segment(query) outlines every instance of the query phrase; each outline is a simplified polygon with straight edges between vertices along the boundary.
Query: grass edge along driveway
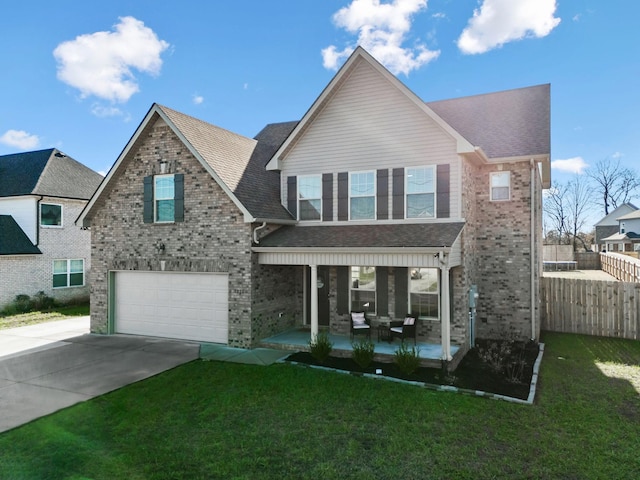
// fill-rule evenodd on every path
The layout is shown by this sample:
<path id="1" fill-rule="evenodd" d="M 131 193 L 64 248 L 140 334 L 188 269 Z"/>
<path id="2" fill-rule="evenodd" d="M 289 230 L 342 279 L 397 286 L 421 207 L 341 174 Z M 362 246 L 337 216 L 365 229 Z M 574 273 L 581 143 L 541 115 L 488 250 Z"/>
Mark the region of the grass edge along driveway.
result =
<path id="1" fill-rule="evenodd" d="M 640 342 L 544 332 L 545 352 L 535 405 L 527 406 L 444 392 L 280 364 L 267 367 L 215 362 L 196 361 L 0 435 L 0 478 L 187 479 L 321 478 L 326 479 L 408 478 L 412 479 L 445 478 L 472 479 L 499 478 L 640 478 Z"/>

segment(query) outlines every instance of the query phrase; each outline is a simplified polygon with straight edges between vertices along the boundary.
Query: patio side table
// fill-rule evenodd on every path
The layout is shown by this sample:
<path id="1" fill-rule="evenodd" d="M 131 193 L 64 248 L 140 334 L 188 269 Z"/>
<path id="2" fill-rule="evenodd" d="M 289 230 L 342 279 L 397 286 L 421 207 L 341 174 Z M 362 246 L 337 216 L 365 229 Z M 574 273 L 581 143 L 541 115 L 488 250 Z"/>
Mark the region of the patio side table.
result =
<path id="1" fill-rule="evenodd" d="M 391 340 L 391 336 L 389 328 L 389 323 L 387 322 L 383 322 L 378 325 L 377 329 L 378 335 L 378 341 L 385 341 L 390 342 Z"/>

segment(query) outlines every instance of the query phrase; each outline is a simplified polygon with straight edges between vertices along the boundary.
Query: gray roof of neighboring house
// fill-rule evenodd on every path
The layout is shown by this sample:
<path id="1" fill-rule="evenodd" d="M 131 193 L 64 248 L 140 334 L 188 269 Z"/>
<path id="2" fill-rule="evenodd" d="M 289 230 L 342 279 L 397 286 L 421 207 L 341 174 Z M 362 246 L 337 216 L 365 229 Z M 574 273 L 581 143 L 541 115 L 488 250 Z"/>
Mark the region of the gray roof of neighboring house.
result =
<path id="1" fill-rule="evenodd" d="M 624 220 L 639 219 L 640 217 L 640 210 L 636 210 L 616 218 L 619 221 Z"/>
<path id="2" fill-rule="evenodd" d="M 620 216 L 639 209 L 632 203 L 624 203 L 618 207 L 598 221 L 595 225 L 596 227 L 601 226 L 618 226 L 617 220 Z M 623 211 L 626 213 L 621 213 Z"/>
<path id="3" fill-rule="evenodd" d="M 38 151 L 19 153 L 0 156 L 0 197 L 31 195 L 42 195 L 55 197 L 88 200 L 92 195 L 102 180 L 102 176 L 56 149 L 48 149 Z"/>
<path id="4" fill-rule="evenodd" d="M 37 247 L 33 245 L 25 233 L 15 221 L 11 215 L 0 215 L 0 255 L 40 254 L 42 253 Z"/>
<path id="5" fill-rule="evenodd" d="M 633 232 L 628 232 L 626 233 L 616 233 L 610 236 L 603 239 L 601 240 L 604 241 L 622 241 L 629 240 L 640 239 L 640 235 Z"/>
<path id="6" fill-rule="evenodd" d="M 279 173 L 266 171 L 265 166 L 273 154 L 286 138 L 298 122 L 279 123 L 267 125 L 253 140 L 163 106 L 158 105 L 185 138 L 208 164 L 248 211 L 255 217 L 261 219 L 292 220 L 291 216 L 281 203 L 280 198 Z"/>
<path id="7" fill-rule="evenodd" d="M 481 147 L 489 158 L 516 157 L 531 155 L 545 155 L 550 153 L 550 84 L 536 86 L 431 102 L 426 102 L 427 106 L 443 119 L 472 144 Z"/>
<path id="8" fill-rule="evenodd" d="M 259 247 L 302 248 L 331 248 L 408 247 L 450 247 L 456 239 L 464 226 L 464 222 L 454 223 L 418 224 L 349 225 L 329 226 L 284 226 L 261 239 L 259 243 Z"/>

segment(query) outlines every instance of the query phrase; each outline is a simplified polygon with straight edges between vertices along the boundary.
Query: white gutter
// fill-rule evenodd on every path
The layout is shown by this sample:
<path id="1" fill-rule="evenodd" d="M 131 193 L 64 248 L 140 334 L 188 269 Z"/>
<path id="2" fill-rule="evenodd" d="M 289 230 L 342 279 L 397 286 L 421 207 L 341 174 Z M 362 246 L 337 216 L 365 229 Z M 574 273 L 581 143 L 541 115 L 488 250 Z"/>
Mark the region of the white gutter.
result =
<path id="1" fill-rule="evenodd" d="M 259 244 L 258 234 L 259 230 L 260 230 L 264 229 L 267 225 L 267 222 L 263 222 L 260 226 L 256 227 L 253 231 L 253 240 L 256 245 Z"/>
<path id="2" fill-rule="evenodd" d="M 530 205 L 531 211 L 530 219 L 531 223 L 530 242 L 530 264 L 531 300 L 531 340 L 536 340 L 535 313 L 536 298 L 535 289 L 535 252 L 534 254 L 535 246 L 535 204 L 534 200 L 535 192 L 535 162 L 532 158 L 530 161 L 531 169 L 530 195 L 531 199 Z"/>

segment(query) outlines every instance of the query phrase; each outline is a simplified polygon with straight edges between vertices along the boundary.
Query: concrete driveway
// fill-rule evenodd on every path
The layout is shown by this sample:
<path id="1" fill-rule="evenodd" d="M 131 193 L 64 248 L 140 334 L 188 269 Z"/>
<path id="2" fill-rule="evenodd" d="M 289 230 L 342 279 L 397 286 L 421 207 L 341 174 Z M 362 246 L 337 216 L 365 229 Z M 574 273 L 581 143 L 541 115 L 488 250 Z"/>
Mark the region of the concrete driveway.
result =
<path id="1" fill-rule="evenodd" d="M 9 430 L 56 411 L 155 375 L 198 358 L 199 354 L 199 343 L 144 337 L 119 335 L 107 336 L 89 334 L 89 316 L 0 331 L 0 432 Z"/>

